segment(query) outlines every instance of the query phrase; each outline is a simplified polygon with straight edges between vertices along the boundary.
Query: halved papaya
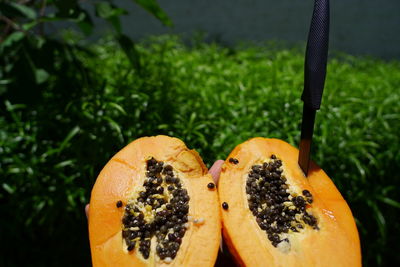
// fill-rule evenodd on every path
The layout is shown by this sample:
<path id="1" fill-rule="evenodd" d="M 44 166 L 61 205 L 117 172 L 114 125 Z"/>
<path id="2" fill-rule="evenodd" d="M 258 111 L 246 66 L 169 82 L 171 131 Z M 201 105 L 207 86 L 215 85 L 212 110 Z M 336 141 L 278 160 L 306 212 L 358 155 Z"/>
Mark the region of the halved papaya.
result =
<path id="1" fill-rule="evenodd" d="M 213 266 L 216 259 L 221 237 L 221 225 L 218 195 L 207 169 L 197 152 L 193 150 L 189 150 L 180 139 L 164 136 L 138 138 L 118 152 L 105 166 L 99 175 L 93 188 L 91 195 L 89 215 L 89 232 L 91 252 L 93 266 Z"/>
<path id="2" fill-rule="evenodd" d="M 297 162 L 298 158 L 298 149 L 278 139 L 253 138 L 235 148 L 223 165 L 218 187 L 222 214 L 224 240 L 239 265 L 246 266 L 357 266 L 361 266 L 360 242 L 355 222 L 350 209 L 338 190 L 322 169 L 311 161 L 308 177 L 305 177 Z"/>

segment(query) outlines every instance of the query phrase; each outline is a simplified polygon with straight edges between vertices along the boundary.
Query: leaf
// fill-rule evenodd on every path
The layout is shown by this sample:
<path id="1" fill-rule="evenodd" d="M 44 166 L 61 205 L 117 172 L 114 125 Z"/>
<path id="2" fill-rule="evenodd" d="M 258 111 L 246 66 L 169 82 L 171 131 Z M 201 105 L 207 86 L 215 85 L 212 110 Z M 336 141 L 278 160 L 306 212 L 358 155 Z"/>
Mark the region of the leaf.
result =
<path id="1" fill-rule="evenodd" d="M 3 79 L 5 80 L 0 80 L 0 85 L 6 85 L 11 83 L 13 81 L 9 79 Z"/>
<path id="2" fill-rule="evenodd" d="M 26 23 L 22 25 L 21 26 L 23 30 L 28 31 L 35 27 L 37 24 L 38 26 L 39 21 L 37 20 L 33 20 L 35 21 L 32 21 L 28 23 Z"/>
<path id="3" fill-rule="evenodd" d="M 110 23 L 117 32 L 117 33 L 121 33 L 122 30 L 120 21 L 119 16 L 122 15 L 128 14 L 128 13 L 125 9 L 119 8 L 109 3 L 105 2 L 100 2 L 95 5 L 96 11 L 96 16 L 100 17 L 104 19 Z"/>
<path id="4" fill-rule="evenodd" d="M 367 202 L 368 206 L 372 208 L 374 212 L 373 211 L 373 216 L 375 217 L 381 237 L 384 241 L 386 238 L 386 222 L 385 218 L 376 203 L 369 200 L 367 200 Z"/>
<path id="5" fill-rule="evenodd" d="M 121 105 L 118 104 L 113 102 L 109 102 L 108 105 L 117 110 L 124 115 L 127 115 L 126 111 L 124 109 Z"/>
<path id="6" fill-rule="evenodd" d="M 15 191 L 15 189 L 14 189 L 9 185 L 5 183 L 2 184 L 3 189 L 7 191 L 9 194 L 13 194 Z"/>
<path id="7" fill-rule="evenodd" d="M 362 178 L 365 179 L 366 175 L 366 172 L 363 165 L 355 156 L 351 155 L 349 157 L 350 161 L 352 161 L 356 166 Z"/>
<path id="8" fill-rule="evenodd" d="M 79 133 L 80 130 L 79 126 L 75 126 L 68 134 L 64 140 L 62 142 L 58 150 L 58 154 L 59 153 L 66 147 L 68 143 L 75 135 Z"/>
<path id="9" fill-rule="evenodd" d="M 116 130 L 118 134 L 122 134 L 121 128 L 120 127 L 117 122 L 116 122 L 111 118 L 107 116 L 106 116 L 103 118 L 109 122 L 111 127 L 115 129 L 113 130 Z"/>
<path id="10" fill-rule="evenodd" d="M 140 6 L 143 8 L 158 19 L 159 20 L 165 25 L 168 26 L 173 26 L 173 24 L 171 20 L 168 16 L 159 5 L 156 0 L 132 0 L 135 2 Z"/>
<path id="11" fill-rule="evenodd" d="M 35 10 L 27 6 L 13 2 L 9 3 L 1 3 L 0 6 L 1 14 L 4 14 L 9 17 L 20 16 L 24 17 L 25 18 L 33 20 L 36 19 L 36 14 Z"/>
<path id="12" fill-rule="evenodd" d="M 75 208 L 76 204 L 76 203 L 74 199 L 73 195 L 68 192 L 67 199 L 70 206 L 68 207 L 71 208 Z"/>
<path id="13" fill-rule="evenodd" d="M 116 38 L 119 44 L 127 57 L 133 68 L 139 71 L 141 67 L 140 62 L 140 56 L 136 48 L 134 43 L 130 38 L 123 34 L 118 34 Z"/>
<path id="14" fill-rule="evenodd" d="M 0 53 L 2 53 L 4 48 L 10 47 L 21 41 L 25 36 L 26 35 L 22 32 L 16 31 L 18 32 L 14 32 L 7 37 L 1 44 L 0 42 Z"/>
<path id="15" fill-rule="evenodd" d="M 400 202 L 399 202 L 387 197 L 378 196 L 377 198 L 384 203 L 394 207 L 396 208 L 400 208 Z"/>
<path id="16" fill-rule="evenodd" d="M 113 128 L 118 134 L 118 138 L 119 138 L 121 142 L 123 142 L 123 138 L 122 131 L 120 125 L 111 118 L 107 116 L 105 116 L 104 119 L 108 121 L 112 129 Z"/>
<path id="17" fill-rule="evenodd" d="M 41 200 L 43 201 L 40 201 L 39 203 L 35 208 L 37 212 L 41 211 L 45 205 L 46 204 L 45 201 Z"/>
<path id="18" fill-rule="evenodd" d="M 112 17 L 129 14 L 128 13 L 125 9 L 116 7 L 116 6 L 106 2 L 95 3 L 96 15 L 104 19 L 108 19 Z"/>
<path id="19" fill-rule="evenodd" d="M 5 102 L 6 109 L 11 112 L 19 109 L 23 109 L 26 108 L 26 105 L 22 104 L 13 104 L 7 100 Z"/>
<path id="20" fill-rule="evenodd" d="M 55 169 L 59 168 L 63 168 L 67 166 L 70 166 L 74 164 L 74 161 L 72 160 L 67 160 L 60 162 L 55 165 L 54 167 Z"/>
<path id="21" fill-rule="evenodd" d="M 35 74 L 36 83 L 39 84 L 40 84 L 46 81 L 49 77 L 49 75 L 45 70 L 41 69 L 36 69 Z"/>
<path id="22" fill-rule="evenodd" d="M 385 195 L 386 195 L 390 192 L 396 189 L 396 186 L 391 185 L 389 186 L 388 186 L 382 189 L 382 194 Z"/>
<path id="23" fill-rule="evenodd" d="M 95 8 L 96 16 L 100 17 L 104 19 L 106 19 L 112 16 L 112 7 L 110 3 L 104 2 L 100 2 L 95 4 Z"/>

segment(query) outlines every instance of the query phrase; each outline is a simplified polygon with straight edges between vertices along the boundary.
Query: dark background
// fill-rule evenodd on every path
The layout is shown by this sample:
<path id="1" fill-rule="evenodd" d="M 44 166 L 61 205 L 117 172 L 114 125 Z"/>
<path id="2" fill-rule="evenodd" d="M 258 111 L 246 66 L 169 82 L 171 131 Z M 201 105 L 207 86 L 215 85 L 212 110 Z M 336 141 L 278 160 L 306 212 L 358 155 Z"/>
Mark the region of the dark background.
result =
<path id="1" fill-rule="evenodd" d="M 178 33 L 188 37 L 195 31 L 205 32 L 210 40 L 217 40 L 222 43 L 232 45 L 238 42 L 249 41 L 284 40 L 290 42 L 303 42 L 308 32 L 309 21 L 312 13 L 313 1 L 295 0 L 268 1 L 262 0 L 216 0 L 189 1 L 183 0 L 159 0 L 161 6 L 171 18 L 174 24 L 173 28 L 164 28 L 162 24 L 151 17 L 143 10 L 134 5 L 130 5 L 128 1 L 116 1 L 127 8 L 132 16 L 122 18 L 125 33 L 135 38 L 141 38 L 145 36 L 163 33 Z M 387 59 L 400 58 L 400 2 L 396 0 L 336 0 L 330 2 L 331 8 L 331 17 L 330 48 L 356 55 L 372 55 Z"/>

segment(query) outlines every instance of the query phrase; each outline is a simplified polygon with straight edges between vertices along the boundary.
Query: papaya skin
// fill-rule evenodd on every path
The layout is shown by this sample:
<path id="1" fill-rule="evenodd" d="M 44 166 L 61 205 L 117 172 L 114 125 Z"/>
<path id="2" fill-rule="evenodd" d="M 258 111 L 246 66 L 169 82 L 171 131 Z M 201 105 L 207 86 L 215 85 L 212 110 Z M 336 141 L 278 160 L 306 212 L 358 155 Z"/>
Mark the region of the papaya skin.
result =
<path id="1" fill-rule="evenodd" d="M 100 173 L 92 190 L 88 220 L 89 220 L 89 236 L 93 266 L 207 266 L 213 266 L 216 259 L 221 238 L 221 228 L 220 211 L 218 205 L 218 195 L 216 190 L 209 190 L 206 184 L 213 182 L 212 178 L 202 160 L 196 151 L 188 149 L 180 139 L 165 136 L 157 136 L 153 137 L 144 137 L 133 141 L 111 158 Z M 177 255 L 171 263 L 166 263 L 157 259 L 153 248 L 149 260 L 144 260 L 138 252 L 129 252 L 123 247 L 122 228 L 121 220 L 124 212 L 124 208 L 116 208 L 116 202 L 121 200 L 125 205 L 135 188 L 144 183 L 146 161 L 150 156 L 158 160 L 170 164 L 181 179 L 190 196 L 189 207 L 189 215 L 195 218 L 204 218 L 204 223 L 198 225 L 191 223 L 182 239 L 182 243 Z"/>
<path id="2" fill-rule="evenodd" d="M 244 266 L 353 266 L 361 266 L 360 242 L 355 222 L 350 209 L 338 190 L 324 171 L 313 162 L 311 162 L 308 177 L 305 177 L 297 162 L 298 156 L 298 150 L 282 140 L 257 137 L 249 140 L 239 145 L 232 151 L 223 165 L 218 186 L 219 191 L 220 203 L 226 202 L 230 205 L 228 210 L 221 209 L 223 224 L 223 234 L 224 240 L 239 266 Z M 284 171 L 290 185 L 301 190 L 308 189 L 313 196 L 312 211 L 318 219 L 320 229 L 316 230 L 308 228 L 302 232 L 293 234 L 291 238 L 291 248 L 289 252 L 282 252 L 270 243 L 265 232 L 258 226 L 253 215 L 249 209 L 245 189 L 246 179 L 251 166 L 258 164 L 273 154 L 282 160 Z M 238 160 L 237 165 L 229 162 L 230 157 Z"/>

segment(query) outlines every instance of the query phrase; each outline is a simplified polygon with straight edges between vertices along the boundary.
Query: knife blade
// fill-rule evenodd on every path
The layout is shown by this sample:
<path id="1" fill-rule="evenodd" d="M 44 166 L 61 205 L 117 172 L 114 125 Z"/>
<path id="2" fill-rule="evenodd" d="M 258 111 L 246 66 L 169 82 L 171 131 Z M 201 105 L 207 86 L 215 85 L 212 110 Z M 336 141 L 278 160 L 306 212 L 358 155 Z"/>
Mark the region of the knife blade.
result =
<path id="1" fill-rule="evenodd" d="M 329 13 L 329 0 L 315 0 L 314 5 L 313 15 L 312 15 L 305 56 L 304 75 L 304 88 L 301 99 L 304 101 L 301 130 L 301 135 L 299 147 L 299 153 L 298 164 L 306 176 L 308 175 L 310 158 L 311 148 L 316 112 L 320 108 L 326 75 L 326 69 L 328 52 L 329 34 L 329 22 L 330 18 Z"/>

